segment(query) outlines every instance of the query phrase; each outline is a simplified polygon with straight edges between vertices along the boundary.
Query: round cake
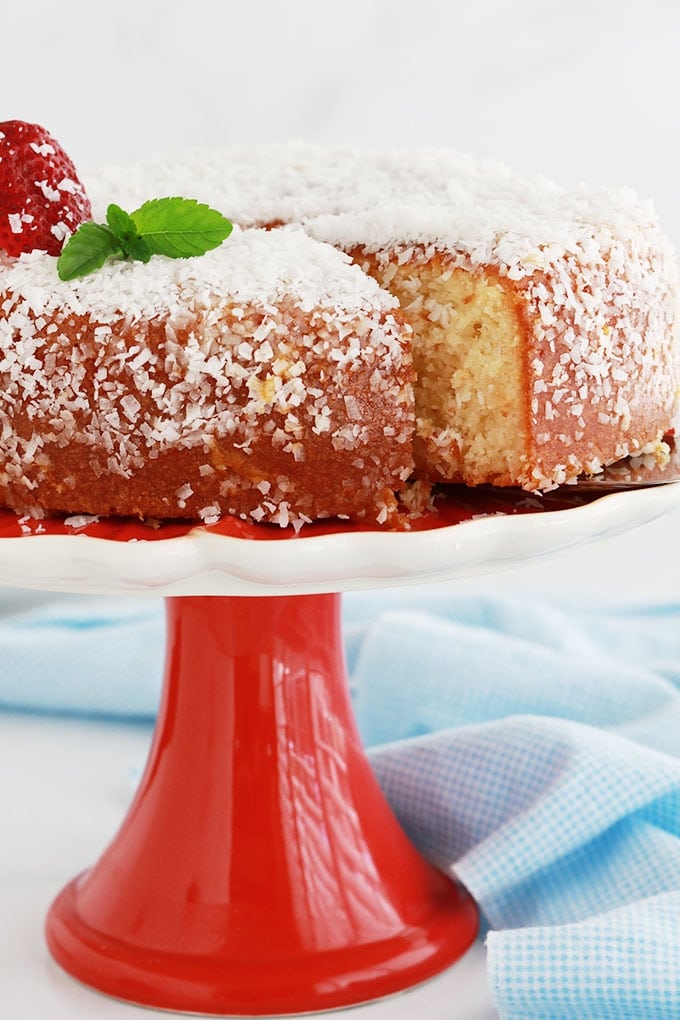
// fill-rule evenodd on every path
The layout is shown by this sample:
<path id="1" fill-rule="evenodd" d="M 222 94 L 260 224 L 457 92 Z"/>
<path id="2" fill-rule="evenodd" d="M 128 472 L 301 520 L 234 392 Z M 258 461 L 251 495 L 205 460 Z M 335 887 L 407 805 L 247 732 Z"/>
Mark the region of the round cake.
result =
<path id="1" fill-rule="evenodd" d="M 196 150 L 123 166 L 110 165 L 81 175 L 95 222 L 103 223 L 112 202 L 129 210 L 154 197 L 185 195 L 219 210 L 239 226 L 218 249 L 177 261 L 155 253 L 144 262 L 109 259 L 91 276 L 60 281 L 55 257 L 40 250 L 0 259 L 0 503 L 26 514 L 79 513 L 214 519 L 225 514 L 284 525 L 337 516 L 392 526 L 407 482 L 487 484 L 545 492 L 630 455 L 649 453 L 661 463 L 668 452 L 663 438 L 674 426 L 679 390 L 678 270 L 671 244 L 659 227 L 652 208 L 627 189 L 563 189 L 541 178 L 523 180 L 503 166 L 440 149 L 369 151 L 297 145 Z"/>

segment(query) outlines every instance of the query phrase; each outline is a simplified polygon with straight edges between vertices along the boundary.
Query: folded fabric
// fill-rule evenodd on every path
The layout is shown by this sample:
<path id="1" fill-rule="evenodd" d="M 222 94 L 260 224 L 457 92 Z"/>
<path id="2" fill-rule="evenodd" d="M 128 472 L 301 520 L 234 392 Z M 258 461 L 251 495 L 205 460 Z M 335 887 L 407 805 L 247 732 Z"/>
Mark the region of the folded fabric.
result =
<path id="1" fill-rule="evenodd" d="M 465 882 L 482 909 L 492 995 L 503 1020 L 679 1018 L 680 1007 L 680 604 L 600 606 L 550 603 L 532 598 L 468 597 L 460 586 L 443 584 L 411 589 L 347 594 L 343 603 L 347 656 L 358 721 L 377 776 L 406 831 L 427 857 Z M 153 719 L 162 675 L 164 617 L 159 600 L 50 596 L 12 599 L 12 592 L 0 601 L 0 705 L 11 708 Z"/>
<path id="2" fill-rule="evenodd" d="M 92 716 L 152 719 L 157 709 L 163 672 L 165 620 L 160 600 L 140 598 L 111 598 L 69 595 L 41 595 L 5 590 L 0 598 L 0 708 Z"/>
<path id="3" fill-rule="evenodd" d="M 579 923 L 554 927 L 536 927 L 489 935 L 488 944 L 489 967 L 493 993 L 504 1017 L 522 1017 L 526 1020 L 544 1020 L 548 1017 L 594 1020 L 635 1017 L 639 1020 L 663 1020 L 680 1015 L 680 970 L 678 966 L 678 948 L 680 937 L 680 893 L 674 891 L 644 899 Z M 551 960 L 547 969 L 543 964 L 547 957 Z"/>

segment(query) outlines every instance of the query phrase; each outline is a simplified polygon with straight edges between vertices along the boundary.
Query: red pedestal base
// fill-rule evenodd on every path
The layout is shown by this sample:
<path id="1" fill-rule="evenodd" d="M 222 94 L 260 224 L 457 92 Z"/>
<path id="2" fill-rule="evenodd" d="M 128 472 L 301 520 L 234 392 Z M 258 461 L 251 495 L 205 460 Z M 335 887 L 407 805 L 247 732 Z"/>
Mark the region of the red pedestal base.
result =
<path id="1" fill-rule="evenodd" d="M 377 785 L 361 745 L 349 699 L 341 640 L 339 595 L 316 595 L 266 598 L 190 597 L 168 599 L 168 646 L 164 694 L 151 753 L 141 784 L 121 829 L 97 864 L 66 887 L 50 909 L 46 927 L 49 950 L 66 971 L 92 987 L 134 1003 L 186 1012 L 253 1016 L 321 1011 L 371 1000 L 417 984 L 446 968 L 468 948 L 477 931 L 477 908 L 463 889 L 422 860 L 405 837 Z"/>

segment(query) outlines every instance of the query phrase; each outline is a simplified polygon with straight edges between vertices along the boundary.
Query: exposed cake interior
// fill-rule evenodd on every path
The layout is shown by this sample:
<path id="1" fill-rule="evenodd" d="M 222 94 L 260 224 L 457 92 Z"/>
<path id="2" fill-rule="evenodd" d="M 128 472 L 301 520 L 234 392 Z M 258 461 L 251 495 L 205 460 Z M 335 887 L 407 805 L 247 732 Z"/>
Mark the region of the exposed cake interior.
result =
<path id="1" fill-rule="evenodd" d="M 419 341 L 414 346 L 414 365 L 416 370 L 415 397 L 418 417 L 415 450 L 416 470 L 420 477 L 477 484 L 492 482 L 505 485 L 518 476 L 524 466 L 527 435 L 522 364 L 523 338 L 517 300 L 497 273 L 455 267 L 442 253 L 426 258 L 421 254 L 400 263 L 398 255 L 382 259 L 368 256 L 358 258 L 363 267 L 398 298 L 405 316 Z"/>

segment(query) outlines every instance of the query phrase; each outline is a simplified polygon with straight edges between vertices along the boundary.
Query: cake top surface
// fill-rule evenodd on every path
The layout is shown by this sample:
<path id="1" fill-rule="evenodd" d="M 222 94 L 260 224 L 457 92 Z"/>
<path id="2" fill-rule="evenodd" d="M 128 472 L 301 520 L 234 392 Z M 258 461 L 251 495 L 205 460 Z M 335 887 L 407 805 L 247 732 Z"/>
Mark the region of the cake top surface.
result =
<path id="1" fill-rule="evenodd" d="M 640 200 L 630 188 L 578 188 L 570 192 L 543 177 L 524 178 L 498 162 L 466 156 L 445 148 L 367 150 L 348 147 L 325 147 L 299 142 L 271 146 L 199 148 L 126 165 L 104 167 L 83 176 L 94 207 L 100 214 L 110 200 L 131 208 L 153 195 L 184 194 L 210 204 L 243 226 L 281 221 L 303 223 L 315 237 L 347 247 L 358 244 L 376 248 L 418 243 L 468 251 L 479 262 L 508 261 L 514 251 L 552 244 L 567 252 L 583 246 L 585 239 L 655 230 L 656 222 L 652 203 Z"/>
<path id="2" fill-rule="evenodd" d="M 37 251 L 0 263 L 0 295 L 10 292 L 27 302 L 35 316 L 58 311 L 92 315 L 104 323 L 124 318 L 133 320 L 190 308 L 242 304 L 264 307 L 289 302 L 307 312 L 319 307 L 339 314 L 357 311 L 384 311 L 396 307 L 397 301 L 351 263 L 350 258 L 329 245 L 315 242 L 296 226 L 274 231 L 236 229 L 220 247 L 201 256 L 181 260 L 155 256 L 147 263 L 113 260 L 89 276 L 66 282 L 59 281 L 55 258 Z"/>

